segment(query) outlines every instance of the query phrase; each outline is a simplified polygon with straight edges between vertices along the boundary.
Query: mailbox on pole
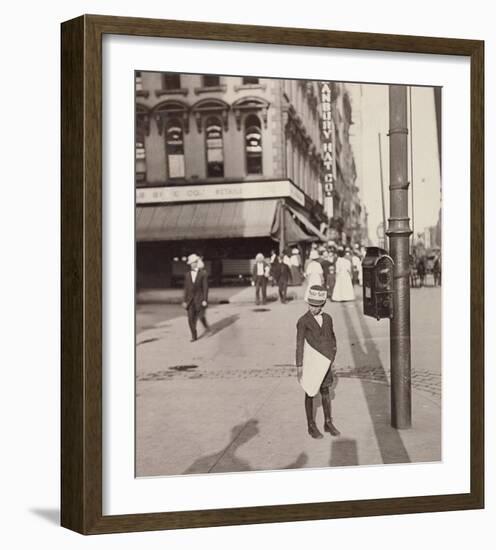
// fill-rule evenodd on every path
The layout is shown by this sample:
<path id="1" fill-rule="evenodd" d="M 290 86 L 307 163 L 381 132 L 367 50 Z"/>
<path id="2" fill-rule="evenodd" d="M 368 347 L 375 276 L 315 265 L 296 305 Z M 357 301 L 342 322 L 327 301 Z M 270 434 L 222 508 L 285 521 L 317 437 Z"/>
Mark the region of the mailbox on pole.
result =
<path id="1" fill-rule="evenodd" d="M 384 318 L 393 319 L 394 269 L 394 262 L 384 249 L 377 247 L 367 247 L 366 255 L 362 262 L 363 278 L 363 294 L 364 314 L 375 318 L 378 320 Z"/>

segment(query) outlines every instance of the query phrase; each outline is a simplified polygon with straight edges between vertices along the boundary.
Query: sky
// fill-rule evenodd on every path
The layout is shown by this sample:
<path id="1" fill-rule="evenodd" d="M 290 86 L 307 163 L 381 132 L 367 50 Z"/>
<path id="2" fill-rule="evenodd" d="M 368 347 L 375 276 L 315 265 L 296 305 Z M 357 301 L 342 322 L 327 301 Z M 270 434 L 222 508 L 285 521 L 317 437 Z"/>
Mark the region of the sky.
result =
<path id="1" fill-rule="evenodd" d="M 354 123 L 350 129 L 350 140 L 354 152 L 357 171 L 357 184 L 360 189 L 361 200 L 368 212 L 369 237 L 374 244 L 378 244 L 377 229 L 382 220 L 381 185 L 379 155 L 379 133 L 381 137 L 384 193 L 385 197 L 386 223 L 389 216 L 389 119 L 388 85 L 347 84 L 352 102 L 352 116 Z M 441 200 L 441 185 L 433 88 L 411 86 L 412 126 L 409 130 L 409 139 L 413 138 L 413 183 L 409 190 L 409 204 L 410 226 L 414 225 L 415 234 L 437 223 Z M 408 156 L 408 165 L 409 181 L 412 182 L 409 141 Z M 412 220 L 412 189 L 414 207 Z M 408 109 L 408 125 L 410 123 Z"/>

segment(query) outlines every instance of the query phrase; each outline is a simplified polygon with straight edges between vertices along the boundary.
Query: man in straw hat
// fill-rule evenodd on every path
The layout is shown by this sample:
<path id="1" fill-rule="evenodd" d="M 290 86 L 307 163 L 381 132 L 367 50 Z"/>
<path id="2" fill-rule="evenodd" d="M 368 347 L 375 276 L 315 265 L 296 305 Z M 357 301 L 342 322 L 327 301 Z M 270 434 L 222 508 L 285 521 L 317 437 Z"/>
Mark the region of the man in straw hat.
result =
<path id="1" fill-rule="evenodd" d="M 334 436 L 341 435 L 333 424 L 331 414 L 330 387 L 333 381 L 333 376 L 331 368 L 335 358 L 337 346 L 331 316 L 321 311 L 327 300 L 327 291 L 322 285 L 314 285 L 309 288 L 306 298 L 308 305 L 308 311 L 297 321 L 296 361 L 298 381 L 305 392 L 305 409 L 309 435 L 313 438 L 318 439 L 324 437 L 318 429 L 314 419 L 313 399 L 320 391 L 325 421 L 324 430 Z"/>
<path id="2" fill-rule="evenodd" d="M 206 330 L 210 330 L 206 319 L 205 310 L 207 306 L 208 294 L 208 275 L 204 269 L 199 269 L 200 258 L 195 254 L 190 254 L 187 259 L 187 263 L 190 267 L 190 271 L 185 274 L 184 285 L 184 295 L 183 306 L 187 311 L 189 325 L 191 333 L 191 342 L 197 341 L 197 321 L 200 320 Z"/>

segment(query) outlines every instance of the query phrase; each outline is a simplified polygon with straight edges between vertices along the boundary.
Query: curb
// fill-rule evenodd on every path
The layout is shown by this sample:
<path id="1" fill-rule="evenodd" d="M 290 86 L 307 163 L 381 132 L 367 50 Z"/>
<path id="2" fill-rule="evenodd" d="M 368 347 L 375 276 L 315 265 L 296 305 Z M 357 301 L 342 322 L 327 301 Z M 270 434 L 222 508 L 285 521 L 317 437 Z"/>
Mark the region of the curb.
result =
<path id="1" fill-rule="evenodd" d="M 136 305 L 158 304 L 171 305 L 182 305 L 182 294 L 179 296 L 160 296 L 160 292 L 154 293 L 152 290 L 147 297 L 146 293 L 143 297 L 136 293 Z M 208 301 L 209 305 L 221 305 L 241 303 L 255 303 L 254 296 L 246 296 L 241 295 L 252 287 L 244 287 L 237 293 L 229 297 L 225 297 L 225 298 L 213 295 L 210 295 Z M 303 287 L 290 287 L 288 289 L 288 300 L 292 301 L 301 298 L 297 290 Z M 268 294 L 267 301 L 271 303 L 279 301 L 278 300 L 277 288 L 274 293 Z M 293 289 L 296 289 L 296 293 Z"/>

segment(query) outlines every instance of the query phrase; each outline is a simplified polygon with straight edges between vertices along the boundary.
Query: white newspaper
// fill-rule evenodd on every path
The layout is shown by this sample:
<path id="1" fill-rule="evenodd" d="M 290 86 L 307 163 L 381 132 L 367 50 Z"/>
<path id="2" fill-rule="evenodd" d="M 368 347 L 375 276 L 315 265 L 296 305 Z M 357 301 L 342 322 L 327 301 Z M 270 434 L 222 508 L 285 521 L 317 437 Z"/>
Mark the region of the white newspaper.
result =
<path id="1" fill-rule="evenodd" d="M 330 366 L 330 360 L 318 351 L 316 350 L 305 340 L 304 344 L 303 367 L 302 377 L 300 383 L 306 394 L 313 397 L 319 392 L 320 386 Z"/>

